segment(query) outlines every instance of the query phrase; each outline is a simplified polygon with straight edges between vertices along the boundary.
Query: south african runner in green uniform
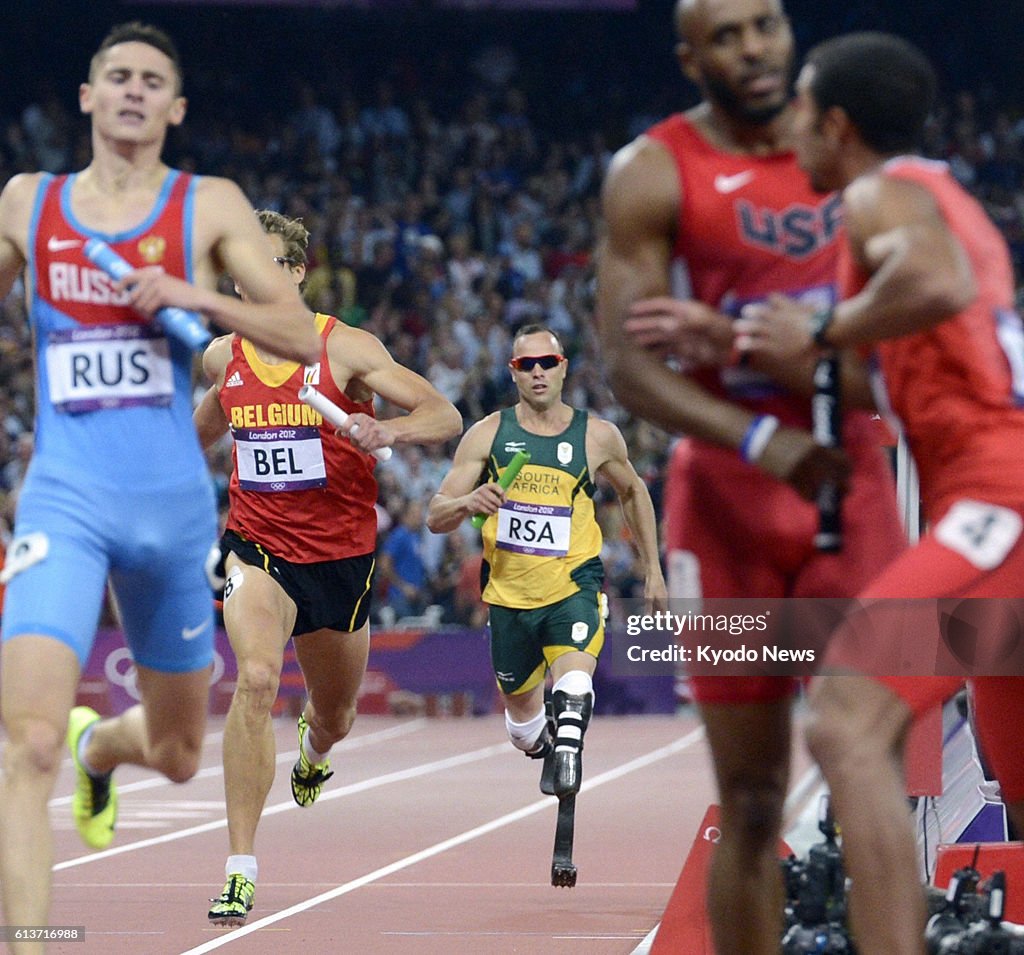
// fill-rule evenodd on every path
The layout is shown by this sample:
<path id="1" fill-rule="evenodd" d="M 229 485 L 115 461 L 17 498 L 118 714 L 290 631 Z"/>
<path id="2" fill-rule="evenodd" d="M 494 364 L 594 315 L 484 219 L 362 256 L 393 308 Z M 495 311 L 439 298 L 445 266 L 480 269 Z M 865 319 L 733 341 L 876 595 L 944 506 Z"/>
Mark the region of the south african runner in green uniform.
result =
<path id="1" fill-rule="evenodd" d="M 655 514 L 648 490 L 628 459 L 624 440 L 616 425 L 562 402 L 568 363 L 557 335 L 541 325 L 528 325 L 515 336 L 509 368 L 519 394 L 517 405 L 489 415 L 468 430 L 457 447 L 452 467 L 428 507 L 427 524 L 434 533 L 449 533 L 474 514 L 483 514 L 484 600 L 488 605 L 492 661 L 505 709 L 506 726 L 512 745 L 534 758 L 546 758 L 545 789 L 560 798 L 578 792 L 582 775 L 581 751 L 594 700 L 592 677 L 604 639 L 605 599 L 603 593 L 602 538 L 593 507 L 594 477 L 599 474 L 615 489 L 645 568 L 645 596 L 663 608 L 668 597 L 659 561 Z M 513 457 L 524 449 L 531 457 L 506 492 L 497 482 Z M 553 738 L 544 705 L 545 677 L 551 671 Z"/>

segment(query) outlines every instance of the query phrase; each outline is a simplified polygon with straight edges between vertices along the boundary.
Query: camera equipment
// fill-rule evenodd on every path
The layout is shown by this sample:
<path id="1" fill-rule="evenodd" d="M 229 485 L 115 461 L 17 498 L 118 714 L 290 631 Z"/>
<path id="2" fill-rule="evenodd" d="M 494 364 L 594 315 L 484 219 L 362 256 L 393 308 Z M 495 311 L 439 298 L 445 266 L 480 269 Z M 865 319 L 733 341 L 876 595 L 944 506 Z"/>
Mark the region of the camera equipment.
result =
<path id="1" fill-rule="evenodd" d="M 823 796 L 819 805 L 818 827 L 824 836 L 824 841 L 811 846 L 804 861 L 791 856 L 782 863 L 786 897 L 785 930 L 781 943 L 783 955 L 854 955 L 855 950 L 846 930 L 846 882 L 836 828 L 827 796 Z"/>
<path id="2" fill-rule="evenodd" d="M 1006 878 L 1004 871 L 997 871 L 984 883 L 980 882 L 980 875 L 974 866 L 958 870 L 951 879 L 944 909 L 931 917 L 926 930 L 926 944 L 929 955 L 1024 955 L 1024 935 L 1001 921 L 1005 910 Z"/>

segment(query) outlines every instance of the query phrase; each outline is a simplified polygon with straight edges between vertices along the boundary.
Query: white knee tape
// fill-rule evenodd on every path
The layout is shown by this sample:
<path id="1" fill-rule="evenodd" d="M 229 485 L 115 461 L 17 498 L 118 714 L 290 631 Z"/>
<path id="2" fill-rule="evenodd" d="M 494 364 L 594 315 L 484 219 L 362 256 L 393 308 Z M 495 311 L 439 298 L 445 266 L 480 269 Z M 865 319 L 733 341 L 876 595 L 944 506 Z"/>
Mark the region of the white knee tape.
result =
<path id="1" fill-rule="evenodd" d="M 552 692 L 561 691 L 571 695 L 580 696 L 593 693 L 593 682 L 590 674 L 582 670 L 571 670 L 558 679 L 552 687 Z"/>
<path id="2" fill-rule="evenodd" d="M 505 719 L 508 735 L 514 747 L 525 752 L 532 749 L 543 731 L 546 724 L 546 715 L 543 707 L 537 715 L 524 723 L 517 723 L 512 720 L 507 710 L 505 712 Z"/>

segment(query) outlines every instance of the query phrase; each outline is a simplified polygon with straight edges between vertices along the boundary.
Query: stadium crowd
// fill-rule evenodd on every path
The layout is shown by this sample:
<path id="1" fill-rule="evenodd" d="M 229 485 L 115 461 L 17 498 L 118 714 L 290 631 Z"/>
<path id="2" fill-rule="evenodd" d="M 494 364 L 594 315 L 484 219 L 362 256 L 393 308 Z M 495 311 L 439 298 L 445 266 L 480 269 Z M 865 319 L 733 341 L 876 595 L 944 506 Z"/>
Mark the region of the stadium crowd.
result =
<path id="1" fill-rule="evenodd" d="M 190 115 L 175 137 L 167 160 L 183 168 L 235 178 L 256 207 L 300 217 L 311 233 L 306 298 L 312 308 L 374 332 L 400 362 L 425 376 L 459 408 L 466 426 L 516 399 L 506 364 L 513 332 L 528 322 L 543 322 L 560 333 L 570 360 L 566 400 L 614 420 L 626 435 L 632 461 L 648 485 L 657 508 L 668 437 L 625 416 L 604 381 L 593 326 L 593 250 L 599 235 L 598 190 L 613 150 L 652 120 L 652 113 L 628 117 L 616 131 L 598 132 L 560 121 L 538 91 L 520 83 L 519 59 L 512 47 L 486 49 L 447 71 L 411 76 L 405 59 L 381 63 L 373 80 L 336 86 L 310 81 L 296 82 L 282 115 L 254 112 L 250 119 L 227 122 L 215 113 Z M 422 508 L 446 472 L 452 447 L 406 447 L 378 472 L 381 570 L 376 613 L 383 622 L 437 605 L 445 622 L 479 626 L 479 534 L 467 526 L 462 534 L 434 537 L 423 527 Z M 964 90 L 948 95 L 930 125 L 928 154 L 949 162 L 957 178 L 979 196 L 1009 241 L 1019 275 L 1024 275 L 1024 115 Z M 17 288 L 0 306 L 0 536 L 9 536 L 15 495 L 32 449 L 32 360 L 21 290 Z M 16 115 L 0 116 L 0 186 L 18 171 L 42 169 L 57 173 L 80 168 L 88 147 L 87 125 L 45 85 L 35 101 Z M 610 594 L 628 597 L 642 592 L 643 578 L 613 496 L 603 489 L 598 500 Z M 209 456 L 225 501 L 231 442 L 226 438 Z M 202 83 L 228 82 L 206 74 Z"/>

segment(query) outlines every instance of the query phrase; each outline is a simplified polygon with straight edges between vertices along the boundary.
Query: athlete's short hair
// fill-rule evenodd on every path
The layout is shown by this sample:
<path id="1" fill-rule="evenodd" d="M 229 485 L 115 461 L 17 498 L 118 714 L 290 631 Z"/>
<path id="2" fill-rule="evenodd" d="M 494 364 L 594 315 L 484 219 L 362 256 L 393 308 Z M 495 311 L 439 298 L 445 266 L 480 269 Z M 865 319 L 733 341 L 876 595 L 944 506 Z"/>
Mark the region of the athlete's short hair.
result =
<path id="1" fill-rule="evenodd" d="M 112 47 L 121 43 L 136 42 L 147 44 L 161 52 L 171 60 L 176 74 L 177 83 L 176 93 L 180 95 L 183 83 L 183 72 L 180 57 L 176 46 L 168 34 L 159 28 L 139 21 L 131 21 L 114 26 L 103 40 L 90 62 L 89 79 L 92 83 L 105 53 Z"/>
<path id="2" fill-rule="evenodd" d="M 557 342 L 560 353 L 564 355 L 564 346 L 558 334 L 548 327 L 538 323 L 530 323 L 520 328 L 514 335 L 512 345 L 514 346 L 516 341 L 526 336 L 536 334 L 546 334 L 551 336 Z"/>
<path id="3" fill-rule="evenodd" d="M 902 38 L 886 33 L 865 31 L 837 37 L 819 44 L 808 53 L 806 63 L 815 67 L 809 88 L 816 104 L 822 111 L 836 105 L 845 111 L 868 147 L 884 155 L 918 151 L 922 143 L 925 125 L 935 97 L 937 83 L 935 72 L 925 55 L 916 47 Z"/>

